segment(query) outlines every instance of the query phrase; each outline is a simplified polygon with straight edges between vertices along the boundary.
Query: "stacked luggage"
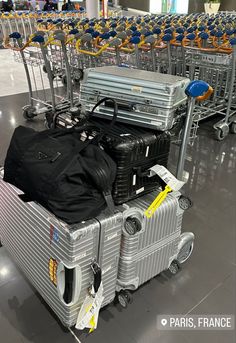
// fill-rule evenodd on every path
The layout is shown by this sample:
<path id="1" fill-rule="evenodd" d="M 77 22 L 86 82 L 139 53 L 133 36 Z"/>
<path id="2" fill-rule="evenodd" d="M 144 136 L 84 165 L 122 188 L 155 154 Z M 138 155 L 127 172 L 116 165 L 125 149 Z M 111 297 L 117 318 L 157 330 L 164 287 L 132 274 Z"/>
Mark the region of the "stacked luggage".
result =
<path id="1" fill-rule="evenodd" d="M 128 290 L 133 290 L 168 268 L 174 275 L 178 270 L 180 265 L 188 259 L 192 252 L 194 237 L 193 233 L 182 233 L 182 221 L 184 210 L 189 207 L 189 202 L 177 191 L 171 191 L 150 219 L 143 214 L 167 184 L 157 175 L 151 177 L 150 168 L 156 165 L 167 167 L 170 147 L 170 136 L 167 129 L 173 127 L 178 107 L 186 103 L 185 89 L 187 84 L 187 79 L 170 80 L 168 74 L 163 87 L 157 86 L 162 82 L 152 78 L 151 85 L 147 85 L 150 72 L 142 72 L 143 89 L 140 89 L 141 80 L 137 73 L 134 78 L 138 83 L 130 84 L 126 71 L 122 74 L 131 88 L 132 99 L 127 95 L 125 107 L 119 108 L 127 94 L 127 86 L 120 97 L 117 88 L 112 87 L 112 74 L 116 75 L 113 85 L 118 83 L 118 68 L 111 69 L 107 78 L 103 68 L 97 68 L 101 82 L 98 94 L 91 96 L 95 89 L 86 85 L 87 79 L 92 84 L 96 70 L 89 70 L 82 87 L 81 106 L 88 109 L 82 114 L 87 116 L 90 102 L 97 117 L 88 119 L 86 129 L 80 131 L 80 140 L 85 142 L 90 140 L 97 143 L 101 148 L 116 164 L 116 175 L 112 189 L 112 196 L 116 206 L 113 211 L 110 205 L 98 215 L 76 222 L 66 223 L 39 203 L 26 198 L 18 188 L 2 180 L 3 170 L 0 178 L 0 211 L 5 214 L 0 218 L 0 237 L 3 244 L 9 251 L 35 287 L 64 324 L 69 327 L 77 323 L 78 328 L 88 327 L 83 320 L 78 324 L 77 318 L 82 316 L 80 311 L 84 308 L 84 301 L 89 294 L 96 299 L 96 294 L 102 291 L 99 296 L 100 308 L 113 301 L 117 293 L 121 306 L 126 307 L 132 298 Z M 70 132 L 75 134 L 76 128 L 84 120 L 69 113 L 60 113 L 55 120 L 56 126 L 64 129 L 50 129 L 43 136 L 50 135 L 57 130 L 53 137 L 54 146 L 61 132 Z M 38 149 L 35 143 L 37 163 L 45 163 L 49 157 L 48 163 L 56 163 L 60 166 L 61 153 L 55 146 L 51 157 L 49 146 L 46 153 Z M 151 119 L 139 110 L 139 115 L 134 109 L 138 103 L 154 108 L 150 115 L 155 118 Z M 118 105 L 117 122 L 112 124 L 106 119 L 111 119 L 111 107 L 115 111 L 117 104 L 107 96 L 117 99 Z M 160 103 L 155 103 L 156 96 L 151 93 L 152 88 L 159 92 Z M 95 98 L 101 104 L 94 108 Z M 142 118 L 147 124 L 142 125 L 140 120 L 134 118 Z M 16 167 L 22 168 L 22 160 Z M 106 96 L 105 101 L 100 101 L 102 96 Z M 167 100 L 169 93 L 173 100 Z M 67 156 L 68 166 L 72 165 Z M 60 174 L 56 179 L 64 173 L 60 169 Z M 65 182 L 65 178 L 60 178 L 61 182 Z M 159 113 L 155 110 L 162 107 Z M 9 168 L 9 160 L 5 163 Z M 130 110 L 126 111 L 131 102 Z M 8 175 L 3 175 L 6 180 Z"/>

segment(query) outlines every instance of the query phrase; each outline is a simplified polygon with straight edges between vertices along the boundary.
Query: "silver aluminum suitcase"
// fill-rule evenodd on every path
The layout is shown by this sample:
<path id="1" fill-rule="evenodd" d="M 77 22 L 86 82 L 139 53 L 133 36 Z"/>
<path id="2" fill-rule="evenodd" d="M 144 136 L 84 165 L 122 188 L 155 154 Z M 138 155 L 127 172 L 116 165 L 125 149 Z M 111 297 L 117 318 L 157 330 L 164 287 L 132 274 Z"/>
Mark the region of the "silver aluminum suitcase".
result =
<path id="1" fill-rule="evenodd" d="M 102 214 L 97 218 L 70 227 L 66 224 L 57 220 L 57 218 L 35 202 L 24 202 L 18 197 L 22 192 L 13 186 L 3 181 L 1 176 L 0 181 L 0 238 L 3 244 L 40 294 L 57 315 L 65 326 L 71 326 L 75 324 L 82 304 L 94 277 L 91 267 L 91 263 L 94 259 L 98 261 L 102 271 L 103 294 L 105 296 L 102 307 L 114 300 L 115 295 L 121 234 L 123 222 L 122 212 L 118 212 L 112 215 Z M 71 296 L 66 302 L 64 297 L 67 283 L 66 274 L 68 270 L 73 273 Z"/>
<path id="2" fill-rule="evenodd" d="M 181 263 L 185 262 L 192 252 L 193 246 L 193 241 L 194 237 L 192 233 L 186 233 L 181 235 L 182 221 L 184 210 L 180 208 L 181 193 L 177 192 L 170 193 L 151 218 L 147 218 L 142 215 L 157 196 L 157 192 L 153 192 L 125 204 L 126 209 L 124 212 L 124 225 L 121 242 L 121 247 L 117 285 L 117 290 L 126 289 L 134 290 L 138 288 L 139 286 L 170 267 L 173 261 L 177 260 Z"/>
<path id="3" fill-rule="evenodd" d="M 81 84 L 81 102 L 83 111 L 90 111 L 97 101 L 104 97 L 110 97 L 116 100 L 119 108 L 117 120 L 123 122 L 143 127 L 152 128 L 163 131 L 171 129 L 175 121 L 176 111 L 181 105 L 186 104 L 187 98 L 185 93 L 185 89 L 190 80 L 187 78 L 147 71 L 111 66 L 86 69 L 83 80 Z M 100 105 L 95 112 L 96 115 L 105 118 L 111 119 L 113 115 L 113 104 L 107 100 L 106 103 Z"/>

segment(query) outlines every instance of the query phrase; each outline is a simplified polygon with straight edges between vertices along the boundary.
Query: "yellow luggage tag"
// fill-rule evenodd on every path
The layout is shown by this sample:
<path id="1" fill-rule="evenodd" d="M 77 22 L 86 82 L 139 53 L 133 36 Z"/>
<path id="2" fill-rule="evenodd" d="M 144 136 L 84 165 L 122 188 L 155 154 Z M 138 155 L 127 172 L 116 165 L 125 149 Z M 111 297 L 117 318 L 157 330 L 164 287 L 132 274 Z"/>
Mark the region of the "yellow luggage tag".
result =
<path id="1" fill-rule="evenodd" d="M 168 171 L 164 166 L 156 165 L 151 168 L 150 169 L 150 173 L 149 177 L 151 177 L 154 175 L 158 175 L 166 184 L 165 189 L 158 194 L 158 195 L 149 207 L 144 213 L 144 214 L 147 218 L 151 218 L 151 217 L 162 203 L 170 192 L 174 191 L 178 191 L 181 189 L 185 182 L 179 180 L 175 178 L 175 176 Z"/>
<path id="2" fill-rule="evenodd" d="M 147 218 L 150 218 L 152 216 L 159 206 L 160 206 L 167 196 L 172 190 L 168 185 L 166 185 L 164 190 L 158 194 L 158 195 L 149 207 L 144 213 Z"/>

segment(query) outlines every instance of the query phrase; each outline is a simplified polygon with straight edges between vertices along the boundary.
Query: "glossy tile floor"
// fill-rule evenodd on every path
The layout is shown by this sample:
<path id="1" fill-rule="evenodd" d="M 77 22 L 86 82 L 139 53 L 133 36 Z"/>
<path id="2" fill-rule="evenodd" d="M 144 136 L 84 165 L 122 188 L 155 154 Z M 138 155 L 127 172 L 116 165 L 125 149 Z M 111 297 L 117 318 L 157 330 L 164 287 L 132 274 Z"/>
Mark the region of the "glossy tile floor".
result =
<path id="1" fill-rule="evenodd" d="M 230 135 L 222 142 L 215 141 L 211 135 L 212 122 L 203 123 L 193 149 L 189 149 L 189 154 L 186 167 L 190 174 L 189 182 L 185 187 L 185 193 L 189 195 L 194 202 L 194 207 L 185 213 L 183 227 L 185 231 L 193 231 L 196 236 L 196 240 L 194 252 L 191 258 L 183 267 L 178 275 L 171 277 L 166 274 L 159 275 L 133 293 L 134 302 L 125 310 L 118 305 L 111 304 L 101 311 L 98 328 L 94 333 L 89 335 L 76 331 L 75 334 L 82 343 L 119 343 L 230 343 L 236 342 L 235 331 L 157 331 L 157 314 L 235 314 L 235 273 L 236 261 L 235 257 L 236 189 L 236 135 Z M 1 342 L 6 343 L 70 343 L 77 342 L 70 332 L 64 329 L 44 302 L 21 273 L 3 246 L 0 250 L 0 326 Z M 22 119 L 21 107 L 27 103 L 27 94 L 18 94 L 14 96 L 0 97 L 0 164 L 3 163 L 9 142 L 14 129 L 19 124 L 27 125 L 39 129 L 43 129 L 43 119 L 39 118 L 27 123 Z M 174 145 L 171 157 L 171 164 L 174 165 L 176 160 L 176 149 Z"/>
<path id="2" fill-rule="evenodd" d="M 18 93 L 28 92 L 28 86 L 26 78 L 24 72 L 24 67 L 22 63 L 16 62 L 16 59 L 20 61 L 20 56 L 18 52 L 13 53 L 11 50 L 5 49 L 1 49 L 0 54 L 1 76 L 1 80 L 4 81 L 4 87 L 1 87 L 1 96 L 12 95 Z M 48 80 L 45 74 L 42 69 L 42 64 L 34 68 L 28 65 L 30 75 L 31 77 L 33 90 L 40 90 L 44 88 L 47 89 L 49 88 Z"/>

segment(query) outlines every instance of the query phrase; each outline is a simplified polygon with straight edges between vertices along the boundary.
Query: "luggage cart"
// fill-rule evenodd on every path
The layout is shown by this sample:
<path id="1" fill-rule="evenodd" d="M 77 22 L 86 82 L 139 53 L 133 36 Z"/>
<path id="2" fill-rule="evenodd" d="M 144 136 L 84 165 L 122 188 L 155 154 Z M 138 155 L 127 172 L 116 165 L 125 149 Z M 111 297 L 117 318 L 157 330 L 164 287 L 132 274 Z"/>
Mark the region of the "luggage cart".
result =
<path id="1" fill-rule="evenodd" d="M 157 194 L 149 194 L 126 204 L 114 214 L 102 214 L 95 219 L 81 223 L 72 228 L 65 224 L 39 205 L 33 202 L 23 202 L 20 197 L 21 193 L 16 187 L 0 181 L 0 206 L 6 215 L 2 220 L 0 235 L 3 243 L 11 253 L 33 284 L 65 325 L 69 327 L 75 324 L 79 310 L 87 293 L 92 280 L 91 263 L 98 261 L 103 273 L 104 300 L 102 307 L 114 300 L 116 290 L 120 305 L 126 308 L 131 300 L 131 294 L 126 290 L 134 290 L 142 284 L 159 273 L 167 269 L 173 274 L 177 273 L 181 265 L 188 260 L 192 252 L 194 243 L 194 234 L 190 232 L 181 234 L 181 226 L 183 213 L 191 204 L 188 199 L 175 192 L 171 193 L 161 207 L 161 212 L 157 212 L 151 220 L 143 218 L 143 212 Z M 201 81 L 193 81 L 186 87 L 186 93 L 189 98 L 188 114 L 185 123 L 177 173 L 179 180 L 183 177 L 184 162 L 195 99 L 201 96 L 208 96 L 211 92 L 209 85 Z M 16 240 L 12 238 L 7 225 L 11 225 Z M 38 234 L 40 234 L 41 249 L 37 249 L 39 238 Z M 19 251 L 19 245 L 26 247 Z M 35 263 L 28 264 L 29 259 Z M 30 235 L 26 228 L 30 227 Z M 160 230 L 155 230 L 157 225 Z M 32 244 L 36 248 L 32 250 Z M 117 262 L 119 256 L 119 268 Z"/>
<path id="2" fill-rule="evenodd" d="M 234 134 L 236 131 L 236 54 L 236 39 L 231 39 L 230 42 L 232 47 L 231 52 L 226 50 L 203 48 L 205 49 L 186 48 L 186 69 L 188 68 L 185 73 L 192 79 L 203 79 L 211 84 L 215 85 L 213 94 L 210 99 L 201 103 L 196 105 L 194 115 L 194 120 L 198 122 L 207 118 L 217 115 L 220 115 L 224 118 L 215 124 L 214 125 L 216 140 L 223 140 L 228 134 L 230 130 Z"/>
<path id="3" fill-rule="evenodd" d="M 50 62 L 52 77 L 54 81 L 49 83 L 55 86 L 57 95 L 61 95 L 60 79 L 67 89 L 66 99 L 71 98 L 71 91 L 77 97 L 79 93 L 79 83 L 86 68 L 115 65 L 142 70 L 148 70 L 180 76 L 188 77 L 192 80 L 201 78 L 210 84 L 216 85 L 213 96 L 206 101 L 196 104 L 193 124 L 192 137 L 195 136 L 197 128 L 201 121 L 211 116 L 220 115 L 223 119 L 214 125 L 217 140 L 223 140 L 230 131 L 235 134 L 235 116 L 236 112 L 235 101 L 235 47 L 236 32 L 234 23 L 235 15 L 222 14 L 213 18 L 207 15 L 187 16 L 164 15 L 156 16 L 110 18 L 112 19 L 86 19 L 79 13 L 59 13 L 52 13 L 8 15 L 1 17 L 1 26 L 4 19 L 6 23 L 5 34 L 11 30 L 22 30 L 21 39 L 23 45 L 27 44 L 29 34 L 34 32 L 36 23 L 40 34 L 43 30 L 47 52 L 47 57 Z M 54 35 L 59 29 L 65 33 L 65 42 L 68 62 L 67 69 L 70 68 L 70 81 L 66 80 L 69 73 L 66 69 L 65 60 L 62 53 L 62 48 L 59 43 L 52 44 Z M 47 72 L 44 62 L 42 71 Z"/>
<path id="4" fill-rule="evenodd" d="M 44 44 L 45 43 L 43 35 L 33 35 L 29 41 L 25 44 L 23 44 L 21 35 L 16 31 L 9 36 L 10 40 L 9 48 L 13 51 L 14 57 L 17 62 L 23 63 L 27 80 L 29 91 L 29 104 L 23 107 L 23 116 L 26 120 L 30 120 L 39 115 L 45 115 L 52 118 L 56 110 L 61 110 L 67 104 L 63 101 L 64 97 L 57 81 L 56 88 L 54 87 L 53 76 L 48 56 L 47 50 Z"/>

